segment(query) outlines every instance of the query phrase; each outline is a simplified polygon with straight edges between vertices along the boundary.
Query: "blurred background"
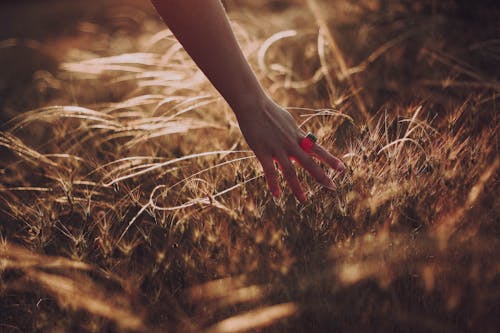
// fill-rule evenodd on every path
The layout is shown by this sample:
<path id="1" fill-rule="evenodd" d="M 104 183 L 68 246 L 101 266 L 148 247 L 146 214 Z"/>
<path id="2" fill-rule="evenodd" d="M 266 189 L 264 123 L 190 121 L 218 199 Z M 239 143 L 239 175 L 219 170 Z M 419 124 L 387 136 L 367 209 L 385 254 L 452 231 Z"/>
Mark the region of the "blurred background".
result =
<path id="1" fill-rule="evenodd" d="M 114 38 L 138 35 L 148 28 L 143 22 L 157 16 L 148 0 L 99 0 L 77 1 L 51 0 L 42 1 L 30 0 L 4 0 L 0 5 L 0 121 L 4 121 L 20 110 L 26 110 L 42 104 L 53 96 L 45 97 L 37 91 L 33 80 L 40 73 L 55 73 L 59 64 L 71 49 L 84 49 L 86 45 L 92 44 L 97 35 L 108 34 Z M 319 2 L 324 15 L 333 21 L 332 26 L 340 32 L 337 36 L 342 50 L 348 54 L 347 65 L 352 65 L 368 56 L 377 42 L 381 44 L 400 33 L 404 33 L 416 26 L 425 27 L 436 37 L 443 39 L 464 39 L 463 44 L 470 41 L 492 39 L 495 31 L 500 35 L 497 15 L 499 6 L 498 1 L 490 0 L 473 1 L 459 0 L 435 1 L 430 0 L 416 1 L 393 1 L 389 0 L 361 1 L 354 6 L 352 1 L 322 1 Z M 309 20 L 315 20 L 308 12 L 305 0 L 224 0 L 224 4 L 230 12 L 266 13 L 299 10 Z M 420 39 L 410 39 L 403 56 L 417 55 Z M 444 22 L 445 30 L 434 28 L 443 23 L 442 16 L 451 17 L 463 23 L 457 25 Z M 386 35 L 378 33 L 373 34 L 373 27 L 381 28 L 391 26 Z M 149 26 L 149 31 L 162 29 L 158 19 Z M 404 64 L 394 72 L 404 76 L 409 67 Z M 365 9 L 371 14 L 362 18 L 365 22 L 360 22 L 359 8 Z M 297 14 L 282 17 L 290 20 L 290 28 L 294 28 L 293 21 Z M 484 63 L 487 72 L 492 69 L 488 62 L 479 59 L 478 64 Z M 371 37 L 370 48 L 363 49 L 363 38 L 365 45 Z M 374 87 L 380 83 L 373 82 Z"/>
<path id="2" fill-rule="evenodd" d="M 53 0 L 42 1 L 32 0 L 25 0 L 15 1 L 7 0 L 0 3 L 0 121 L 5 121 L 18 111 L 32 108 L 43 103 L 43 99 L 36 90 L 33 80 L 35 74 L 45 72 L 54 73 L 57 69 L 59 64 L 71 48 L 82 47 L 91 41 L 85 38 L 85 33 L 97 28 L 101 24 L 108 27 L 120 25 L 120 20 L 127 20 L 118 16 L 117 9 L 131 7 L 139 10 L 153 12 L 149 1 L 133 0 L 101 0 L 75 1 Z"/>

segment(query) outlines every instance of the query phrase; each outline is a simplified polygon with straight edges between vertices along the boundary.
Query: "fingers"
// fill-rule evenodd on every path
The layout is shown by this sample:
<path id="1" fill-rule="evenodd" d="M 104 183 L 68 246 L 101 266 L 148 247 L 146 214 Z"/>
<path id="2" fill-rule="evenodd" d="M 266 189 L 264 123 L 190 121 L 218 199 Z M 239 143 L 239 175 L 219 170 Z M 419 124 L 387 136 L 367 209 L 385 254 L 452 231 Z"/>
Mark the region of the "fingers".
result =
<path id="1" fill-rule="evenodd" d="M 304 151 L 298 148 L 294 154 L 293 154 L 298 163 L 315 178 L 317 182 L 321 184 L 327 188 L 331 190 L 335 190 L 336 188 L 335 184 L 328 175 L 324 172 L 322 168 L 318 166 L 310 156 Z"/>
<path id="2" fill-rule="evenodd" d="M 312 149 L 311 153 L 315 156 L 321 160 L 326 163 L 334 169 L 340 172 L 344 171 L 346 167 L 342 161 L 336 157 L 332 155 L 320 145 L 319 144 L 315 144 Z"/>
<path id="3" fill-rule="evenodd" d="M 306 202 L 306 197 L 304 192 L 297 177 L 295 170 L 288 156 L 282 156 L 278 159 L 283 175 L 292 191 L 297 198 L 301 202 Z"/>
<path id="4" fill-rule="evenodd" d="M 319 183 L 331 190 L 335 190 L 336 186 L 332 180 L 312 158 L 310 154 L 306 153 L 302 148 L 297 147 L 289 154 L 284 153 L 275 157 L 274 159 L 270 155 L 266 157 L 260 156 L 258 158 L 262 166 L 270 192 L 277 198 L 280 194 L 280 190 L 277 171 L 274 164 L 274 160 L 278 162 L 283 175 L 289 186 L 296 197 L 301 202 L 306 201 L 306 196 L 301 186 L 293 165 L 291 159 L 296 161 Z M 315 144 L 312 148 L 311 154 L 318 158 L 339 172 L 345 171 L 345 166 L 341 160 L 335 157 L 318 144 Z"/>
<path id="5" fill-rule="evenodd" d="M 259 158 L 259 160 L 262 166 L 269 189 L 273 196 L 278 197 L 280 194 L 280 189 L 278 183 L 278 177 L 276 169 L 272 158 Z"/>

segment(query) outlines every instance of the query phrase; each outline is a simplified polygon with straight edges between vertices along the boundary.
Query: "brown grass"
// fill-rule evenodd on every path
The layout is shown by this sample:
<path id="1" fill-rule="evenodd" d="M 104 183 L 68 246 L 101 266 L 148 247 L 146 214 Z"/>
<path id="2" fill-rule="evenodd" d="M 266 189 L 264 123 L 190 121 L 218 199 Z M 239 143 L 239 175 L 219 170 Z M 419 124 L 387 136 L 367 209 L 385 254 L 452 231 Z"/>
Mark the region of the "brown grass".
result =
<path id="1" fill-rule="evenodd" d="M 2 125 L 0 135 L 0 331 L 21 331 L 262 332 L 495 331 L 499 324 L 500 285 L 498 176 L 499 172 L 497 103 L 499 86 L 497 9 L 480 0 L 475 6 L 461 1 L 341 1 L 333 3 L 318 0 L 305 3 L 274 1 L 263 7 L 232 10 L 231 17 L 239 40 L 266 88 L 278 102 L 287 107 L 303 128 L 317 133 L 323 145 L 344 159 L 349 171 L 333 176 L 339 191 L 327 192 L 300 171 L 311 200 L 298 205 L 288 189 L 278 201 L 267 192 L 260 167 L 243 140 L 231 111 L 157 18 L 145 12 L 124 11 L 119 25 L 112 28 L 84 23 L 79 37 L 91 42 L 66 54 L 57 73 L 34 76 L 50 97 L 36 109 L 18 114 Z M 230 10 L 242 1 L 226 1 Z"/>

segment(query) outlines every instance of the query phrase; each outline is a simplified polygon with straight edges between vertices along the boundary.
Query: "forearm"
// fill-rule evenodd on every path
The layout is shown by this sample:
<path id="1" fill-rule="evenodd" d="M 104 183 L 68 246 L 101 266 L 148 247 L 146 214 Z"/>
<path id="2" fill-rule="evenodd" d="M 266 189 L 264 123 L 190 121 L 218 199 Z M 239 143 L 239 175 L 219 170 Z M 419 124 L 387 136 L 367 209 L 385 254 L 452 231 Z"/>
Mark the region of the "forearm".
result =
<path id="1" fill-rule="evenodd" d="M 215 87 L 231 106 L 235 112 L 246 112 L 241 110 L 247 110 L 248 102 L 265 96 L 264 92 L 242 52 L 231 29 L 225 12 L 220 0 L 152 0 L 160 15 L 184 48 Z"/>

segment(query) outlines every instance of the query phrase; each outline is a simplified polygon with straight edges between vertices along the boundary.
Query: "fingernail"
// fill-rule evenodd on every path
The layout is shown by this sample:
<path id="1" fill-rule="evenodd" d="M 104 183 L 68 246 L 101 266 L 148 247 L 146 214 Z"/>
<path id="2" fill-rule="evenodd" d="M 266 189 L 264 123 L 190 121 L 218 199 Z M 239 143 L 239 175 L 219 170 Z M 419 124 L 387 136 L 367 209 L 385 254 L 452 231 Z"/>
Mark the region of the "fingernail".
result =
<path id="1" fill-rule="evenodd" d="M 331 190 L 336 190 L 337 187 L 336 186 L 332 179 L 325 177 L 325 183 L 324 181 L 323 186 Z"/>
<path id="2" fill-rule="evenodd" d="M 276 189 L 272 191 L 272 195 L 277 198 L 280 196 L 280 192 L 279 189 Z"/>
<path id="3" fill-rule="evenodd" d="M 325 185 L 326 188 L 333 191 L 337 190 L 337 189 L 336 185 L 332 183 L 332 184 Z"/>
<path id="4" fill-rule="evenodd" d="M 339 166 L 338 164 L 338 171 L 341 172 L 345 171 L 346 167 L 344 163 L 343 162 L 340 162 Z"/>

